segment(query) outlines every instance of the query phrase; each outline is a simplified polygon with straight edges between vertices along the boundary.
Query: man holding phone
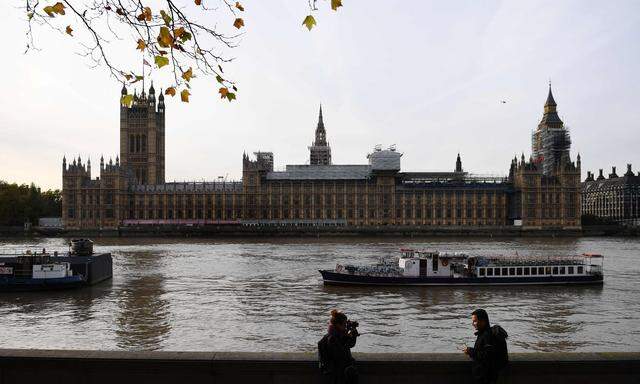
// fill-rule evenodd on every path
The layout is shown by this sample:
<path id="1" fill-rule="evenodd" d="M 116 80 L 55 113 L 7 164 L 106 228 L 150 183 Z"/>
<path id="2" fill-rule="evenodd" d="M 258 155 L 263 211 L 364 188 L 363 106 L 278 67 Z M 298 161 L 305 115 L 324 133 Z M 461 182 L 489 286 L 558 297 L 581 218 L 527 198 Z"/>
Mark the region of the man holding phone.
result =
<path id="1" fill-rule="evenodd" d="M 480 384 L 493 384 L 497 383 L 500 374 L 508 363 L 508 354 L 506 342 L 507 334 L 505 330 L 497 324 L 491 328 L 488 315 L 486 311 L 482 309 L 478 309 L 472 312 L 472 324 L 475 330 L 476 339 L 474 347 L 462 347 L 463 352 L 472 359 L 472 373 L 475 383 Z"/>

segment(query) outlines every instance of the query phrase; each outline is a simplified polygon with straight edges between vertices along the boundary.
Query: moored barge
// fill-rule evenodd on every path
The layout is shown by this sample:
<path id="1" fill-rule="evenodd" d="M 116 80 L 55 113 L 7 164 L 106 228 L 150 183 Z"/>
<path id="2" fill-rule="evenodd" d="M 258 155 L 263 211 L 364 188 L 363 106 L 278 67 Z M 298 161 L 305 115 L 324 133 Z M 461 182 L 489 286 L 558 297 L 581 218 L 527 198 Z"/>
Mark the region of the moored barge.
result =
<path id="1" fill-rule="evenodd" d="M 396 285 L 415 286 L 498 285 L 557 285 L 580 284 L 602 284 L 604 279 L 603 264 L 604 257 L 599 254 L 584 254 L 576 256 L 474 256 L 462 253 L 440 253 L 436 251 L 419 251 L 411 249 L 401 249 L 401 255 L 396 262 L 382 261 L 378 264 L 367 266 L 344 265 L 338 264 L 334 270 L 320 270 L 324 284 L 345 285 Z"/>
<path id="2" fill-rule="evenodd" d="M 52 253 L 48 252 L 44 249 L 40 251 L 23 251 L 16 255 L 0 255 L 0 292 L 7 291 L 40 291 L 79 288 L 97 283 L 112 278 L 112 261 L 110 253 L 93 254 L 93 244 L 90 240 L 82 239 L 70 241 L 70 250 L 66 253 L 56 251 Z"/>

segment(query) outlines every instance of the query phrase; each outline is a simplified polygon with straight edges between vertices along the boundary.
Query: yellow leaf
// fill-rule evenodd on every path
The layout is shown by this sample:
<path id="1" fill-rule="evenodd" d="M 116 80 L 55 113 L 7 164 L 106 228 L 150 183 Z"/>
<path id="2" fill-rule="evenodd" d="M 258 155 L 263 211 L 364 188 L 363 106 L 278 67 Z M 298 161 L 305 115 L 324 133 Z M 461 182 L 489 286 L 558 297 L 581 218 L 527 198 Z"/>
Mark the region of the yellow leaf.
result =
<path id="1" fill-rule="evenodd" d="M 164 66 L 169 64 L 169 59 L 165 57 L 161 56 L 155 56 L 155 62 L 158 67 L 158 68 L 162 68 Z"/>
<path id="2" fill-rule="evenodd" d="M 200 4 L 201 6 L 202 1 L 200 0 L 195 0 L 195 4 L 199 6 Z"/>
<path id="3" fill-rule="evenodd" d="M 158 43 L 159 41 L 160 46 L 167 48 L 171 46 L 174 40 L 168 28 L 164 26 L 160 28 L 160 33 L 158 37 Z"/>
<path id="4" fill-rule="evenodd" d="M 337 8 L 342 6 L 342 0 L 331 0 L 331 6 L 332 10 L 337 11 Z"/>
<path id="5" fill-rule="evenodd" d="M 29 20 L 31 20 L 33 18 L 34 14 L 33 12 L 29 12 L 27 13 L 28 19 Z"/>
<path id="6" fill-rule="evenodd" d="M 131 94 L 127 95 L 123 95 L 121 99 L 121 104 L 125 106 L 130 107 L 133 101 L 133 95 L 129 95 Z"/>
<path id="7" fill-rule="evenodd" d="M 311 15 L 309 15 L 305 17 L 302 24 L 306 26 L 310 32 L 314 25 L 316 25 L 316 21 L 314 17 Z"/>
<path id="8" fill-rule="evenodd" d="M 53 8 L 52 6 L 47 6 L 43 8 L 43 11 L 50 17 L 54 17 L 54 13 Z"/>
<path id="9" fill-rule="evenodd" d="M 221 96 L 221 98 L 226 98 L 228 93 L 229 93 L 228 88 L 224 87 L 221 87 L 219 90 L 219 92 Z"/>
<path id="10" fill-rule="evenodd" d="M 165 90 L 165 95 L 171 95 L 172 97 L 175 96 L 176 92 L 175 88 L 174 87 L 170 87 Z"/>
<path id="11" fill-rule="evenodd" d="M 123 74 L 126 79 L 126 80 L 130 80 L 132 77 L 132 75 L 128 74 Z"/>
<path id="12" fill-rule="evenodd" d="M 183 72 L 182 77 L 184 80 L 189 81 L 193 76 L 192 72 L 192 68 L 191 67 L 185 72 Z"/>
<path id="13" fill-rule="evenodd" d="M 238 2 L 236 2 L 235 7 L 241 11 L 244 11 L 244 7 Z"/>
<path id="14" fill-rule="evenodd" d="M 68 35 L 73 36 L 72 34 L 73 30 L 69 25 L 68 25 L 65 30 Z"/>
<path id="15" fill-rule="evenodd" d="M 235 27 L 239 29 L 244 26 L 244 22 L 242 18 L 236 18 L 233 24 Z"/>
<path id="16" fill-rule="evenodd" d="M 61 2 L 57 2 L 52 8 L 53 12 L 54 12 L 61 15 L 65 15 L 65 10 L 64 12 L 65 6 Z"/>
<path id="17" fill-rule="evenodd" d="M 181 91 L 181 101 L 184 102 L 189 102 L 189 96 L 190 94 L 188 90 L 186 89 L 185 89 Z"/>
<path id="18" fill-rule="evenodd" d="M 146 44 L 143 39 L 138 39 L 137 44 L 137 48 L 135 49 L 138 49 L 142 51 L 146 48 Z"/>

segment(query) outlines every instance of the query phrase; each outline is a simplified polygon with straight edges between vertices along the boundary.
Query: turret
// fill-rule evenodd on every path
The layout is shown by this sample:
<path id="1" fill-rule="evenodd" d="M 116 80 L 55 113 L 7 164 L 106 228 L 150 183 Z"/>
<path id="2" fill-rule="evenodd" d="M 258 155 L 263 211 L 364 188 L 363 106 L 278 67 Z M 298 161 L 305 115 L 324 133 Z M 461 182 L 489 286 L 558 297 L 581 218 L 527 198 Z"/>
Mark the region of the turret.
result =
<path id="1" fill-rule="evenodd" d="M 456 161 L 455 172 L 463 172 L 462 165 L 461 161 L 460 154 L 458 153 Z"/>
<path id="2" fill-rule="evenodd" d="M 87 171 L 89 174 L 90 176 L 91 172 L 91 164 L 90 157 L 87 162 Z"/>
<path id="3" fill-rule="evenodd" d="M 158 100 L 158 112 L 162 114 L 165 110 L 164 97 L 162 89 L 161 89 Z"/>
<path id="4" fill-rule="evenodd" d="M 149 91 L 149 104 L 153 106 L 154 106 L 156 101 L 155 96 L 155 90 L 153 86 L 153 82 L 152 80 L 151 85 Z"/>
<path id="5" fill-rule="evenodd" d="M 66 156 L 63 156 L 63 161 L 62 166 L 63 172 L 66 171 L 67 165 L 66 160 Z"/>
<path id="6" fill-rule="evenodd" d="M 104 168 L 104 158 L 101 154 L 100 163 L 100 170 L 103 170 Z"/>
<path id="7" fill-rule="evenodd" d="M 630 177 L 634 176 L 634 174 L 632 170 L 632 164 L 627 164 L 627 171 L 624 176 L 626 177 Z"/>

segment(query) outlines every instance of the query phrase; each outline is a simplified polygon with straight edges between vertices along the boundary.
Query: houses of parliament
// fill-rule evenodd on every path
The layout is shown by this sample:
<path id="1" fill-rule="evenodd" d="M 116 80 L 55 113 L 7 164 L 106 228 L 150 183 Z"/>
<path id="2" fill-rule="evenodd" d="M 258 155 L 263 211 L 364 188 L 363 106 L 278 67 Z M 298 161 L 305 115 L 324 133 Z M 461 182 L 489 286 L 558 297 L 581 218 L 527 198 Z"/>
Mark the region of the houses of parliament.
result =
<path id="1" fill-rule="evenodd" d="M 309 147 L 309 164 L 287 165 L 284 171 L 275 171 L 273 152 L 255 152 L 252 156 L 242 154 L 242 181 L 188 182 L 165 182 L 166 109 L 162 92 L 157 98 L 152 84 L 148 91 L 135 96 L 131 106 L 120 105 L 120 154 L 107 162 L 101 157 L 98 167 L 98 177 L 93 178 L 91 160 L 63 158 L 62 168 L 63 188 L 62 192 L 63 222 L 66 229 L 114 229 L 127 226 L 330 226 L 367 227 L 384 226 L 413 227 L 494 227 L 519 226 L 525 229 L 580 229 L 580 155 L 573 162 L 570 157 L 570 135 L 557 113 L 557 107 L 550 86 L 541 121 L 532 135 L 532 153 L 529 159 L 513 157 L 506 177 L 484 177 L 465 172 L 459 153 L 451 171 L 441 172 L 424 171 L 408 172 L 401 170 L 401 153 L 394 148 L 374 147 L 365 164 L 347 165 L 334 164 L 320 107 L 314 140 Z"/>

